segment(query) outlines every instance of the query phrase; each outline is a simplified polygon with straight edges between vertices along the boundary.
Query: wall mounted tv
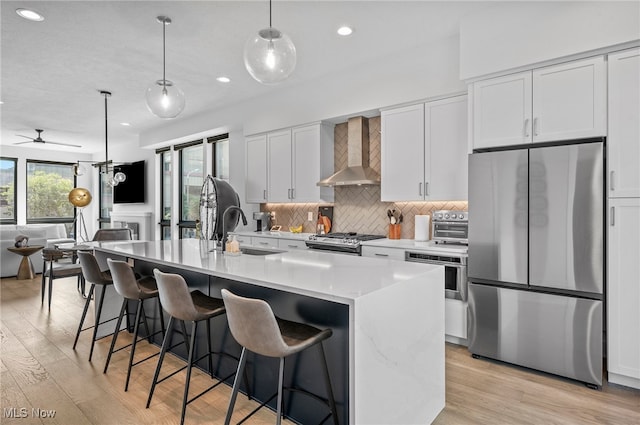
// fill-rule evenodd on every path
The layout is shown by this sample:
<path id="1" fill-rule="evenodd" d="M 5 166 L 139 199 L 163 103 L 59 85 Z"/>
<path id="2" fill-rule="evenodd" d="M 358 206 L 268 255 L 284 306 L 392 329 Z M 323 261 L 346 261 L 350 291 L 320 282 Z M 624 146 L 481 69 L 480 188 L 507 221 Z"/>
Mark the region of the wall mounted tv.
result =
<path id="1" fill-rule="evenodd" d="M 145 197 L 146 186 L 145 182 L 145 160 L 132 163 L 114 166 L 114 174 L 120 171 L 126 175 L 126 180 L 113 187 L 113 200 L 114 204 L 138 203 L 145 203 Z"/>

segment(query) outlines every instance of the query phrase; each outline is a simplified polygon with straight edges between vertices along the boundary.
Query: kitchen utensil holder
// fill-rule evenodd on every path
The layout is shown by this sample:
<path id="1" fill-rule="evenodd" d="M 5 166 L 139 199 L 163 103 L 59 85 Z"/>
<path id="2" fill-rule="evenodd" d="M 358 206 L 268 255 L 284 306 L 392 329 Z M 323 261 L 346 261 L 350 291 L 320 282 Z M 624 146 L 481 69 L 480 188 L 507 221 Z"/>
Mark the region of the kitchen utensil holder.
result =
<path id="1" fill-rule="evenodd" d="M 401 239 L 401 224 L 389 224 L 389 239 Z"/>

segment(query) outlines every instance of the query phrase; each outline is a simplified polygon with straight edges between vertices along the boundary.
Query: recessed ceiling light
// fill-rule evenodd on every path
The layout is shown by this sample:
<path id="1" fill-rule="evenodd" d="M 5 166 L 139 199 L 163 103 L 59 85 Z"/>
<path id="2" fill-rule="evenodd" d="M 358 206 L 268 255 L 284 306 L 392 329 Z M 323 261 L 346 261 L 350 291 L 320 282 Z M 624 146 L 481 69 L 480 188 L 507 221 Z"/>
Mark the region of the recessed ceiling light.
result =
<path id="1" fill-rule="evenodd" d="M 18 8 L 17 10 L 16 8 L 16 13 L 21 17 L 28 20 L 33 21 L 43 21 L 44 19 L 43 15 L 42 15 L 38 12 L 34 10 L 22 8 Z"/>
<path id="2" fill-rule="evenodd" d="M 223 83 L 229 83 L 231 81 L 230 78 L 222 76 L 215 79 L 218 80 L 216 81 Z"/>
<path id="3" fill-rule="evenodd" d="M 130 126 L 131 124 L 127 122 L 121 122 L 120 124 L 123 126 Z"/>
<path id="4" fill-rule="evenodd" d="M 351 27 L 347 26 L 341 26 L 337 31 L 338 34 L 342 36 L 347 36 L 352 34 L 353 33 L 353 29 Z"/>

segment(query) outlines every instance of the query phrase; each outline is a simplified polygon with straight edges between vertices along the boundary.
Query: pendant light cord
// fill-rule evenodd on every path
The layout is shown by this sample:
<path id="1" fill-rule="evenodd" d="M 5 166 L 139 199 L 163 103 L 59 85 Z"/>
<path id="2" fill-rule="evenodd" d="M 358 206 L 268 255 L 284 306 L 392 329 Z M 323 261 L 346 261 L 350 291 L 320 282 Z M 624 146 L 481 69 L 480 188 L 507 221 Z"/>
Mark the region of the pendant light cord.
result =
<path id="1" fill-rule="evenodd" d="M 110 94 L 107 92 L 103 92 L 105 105 L 105 172 L 107 175 L 109 171 L 108 164 L 108 123 L 107 112 L 108 114 L 107 103 L 108 103 L 107 98 Z"/>
<path id="2" fill-rule="evenodd" d="M 166 27 L 167 23 L 166 22 L 166 18 L 165 18 L 162 23 L 163 29 L 163 87 L 166 91 L 166 75 L 165 71 L 166 67 Z"/>
<path id="3" fill-rule="evenodd" d="M 273 1 L 269 0 L 269 27 L 272 28 L 272 2 Z"/>

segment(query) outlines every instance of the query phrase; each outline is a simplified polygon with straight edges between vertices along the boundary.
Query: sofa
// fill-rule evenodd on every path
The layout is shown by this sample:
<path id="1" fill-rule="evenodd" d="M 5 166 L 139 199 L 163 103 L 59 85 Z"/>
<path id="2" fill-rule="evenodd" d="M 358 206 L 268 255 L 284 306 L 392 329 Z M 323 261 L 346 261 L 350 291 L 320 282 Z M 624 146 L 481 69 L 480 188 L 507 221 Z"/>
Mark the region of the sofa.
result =
<path id="1" fill-rule="evenodd" d="M 15 237 L 19 235 L 25 235 L 29 237 L 28 246 L 39 245 L 46 247 L 52 247 L 56 244 L 65 243 L 74 243 L 75 240 L 67 236 L 65 225 L 61 223 L 55 224 L 38 224 L 16 225 L 0 225 L 0 277 L 5 277 L 16 276 L 22 256 L 6 249 L 9 247 L 13 247 L 15 243 Z M 43 262 L 41 258 L 41 252 L 37 252 L 30 256 L 34 269 L 35 273 L 41 273 Z"/>

